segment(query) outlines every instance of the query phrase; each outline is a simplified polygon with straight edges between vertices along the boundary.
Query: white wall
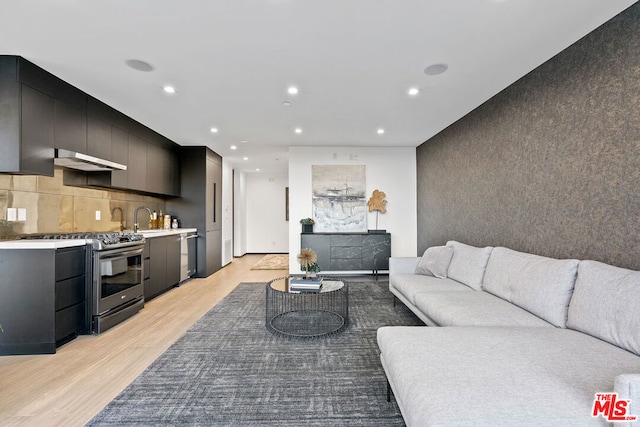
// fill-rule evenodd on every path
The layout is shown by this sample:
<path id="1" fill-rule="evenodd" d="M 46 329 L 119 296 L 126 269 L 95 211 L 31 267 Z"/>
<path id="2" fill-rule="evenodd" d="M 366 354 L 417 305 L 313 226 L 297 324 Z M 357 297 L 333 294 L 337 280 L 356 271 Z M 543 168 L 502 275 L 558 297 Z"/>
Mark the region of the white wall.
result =
<path id="1" fill-rule="evenodd" d="M 233 241 L 233 223 L 234 225 L 233 214 L 234 210 L 232 205 L 233 201 L 233 169 L 229 162 L 223 158 L 222 177 L 222 261 L 222 265 L 224 266 L 231 262 L 233 254 L 232 255 Z"/>
<path id="2" fill-rule="evenodd" d="M 300 249 L 300 218 L 312 217 L 311 172 L 311 165 L 366 165 L 367 199 L 371 197 L 373 190 L 377 189 L 386 193 L 387 213 L 379 215 L 378 228 L 387 230 L 391 235 L 392 256 L 416 256 L 417 246 L 417 201 L 416 178 L 416 148 L 364 147 L 290 147 L 289 152 L 290 219 L 289 230 L 290 272 L 299 272 L 299 266 L 296 259 Z M 375 213 L 368 213 L 368 229 L 375 229 Z"/>
<path id="3" fill-rule="evenodd" d="M 234 234 L 233 255 L 236 257 L 240 257 L 246 254 L 246 209 L 247 211 L 246 203 L 247 199 L 246 196 L 245 173 L 240 171 L 234 170 L 234 225 L 233 223 Z"/>
<path id="4" fill-rule="evenodd" d="M 246 183 L 246 253 L 287 253 L 289 248 L 289 227 L 285 215 L 285 189 L 289 185 L 287 173 L 278 174 L 258 173 L 247 173 L 245 177 Z"/>

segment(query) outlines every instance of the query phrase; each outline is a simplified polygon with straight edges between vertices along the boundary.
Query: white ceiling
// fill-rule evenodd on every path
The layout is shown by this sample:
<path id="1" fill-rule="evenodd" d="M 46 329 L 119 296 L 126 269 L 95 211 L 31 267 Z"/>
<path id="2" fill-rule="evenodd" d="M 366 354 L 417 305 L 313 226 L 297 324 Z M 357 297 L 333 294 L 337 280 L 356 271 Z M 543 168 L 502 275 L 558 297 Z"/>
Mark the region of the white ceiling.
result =
<path id="1" fill-rule="evenodd" d="M 182 145 L 206 145 L 232 162 L 235 168 L 249 171 L 280 172 L 288 170 L 288 146 L 418 146 L 531 70 L 637 1 L 632 0 L 172 0 L 0 0 L 0 54 L 18 54 Z M 124 65 L 126 59 L 142 59 L 156 67 L 152 72 L 139 72 Z M 449 64 L 446 74 L 427 76 L 423 69 L 435 63 Z M 170 83 L 178 92 L 168 96 L 161 88 Z M 286 94 L 290 84 L 300 88 L 297 96 Z M 407 95 L 410 86 L 422 90 L 416 98 Z M 210 127 L 218 127 L 219 133 L 211 134 Z M 377 134 L 377 128 L 385 128 L 385 134 Z"/>

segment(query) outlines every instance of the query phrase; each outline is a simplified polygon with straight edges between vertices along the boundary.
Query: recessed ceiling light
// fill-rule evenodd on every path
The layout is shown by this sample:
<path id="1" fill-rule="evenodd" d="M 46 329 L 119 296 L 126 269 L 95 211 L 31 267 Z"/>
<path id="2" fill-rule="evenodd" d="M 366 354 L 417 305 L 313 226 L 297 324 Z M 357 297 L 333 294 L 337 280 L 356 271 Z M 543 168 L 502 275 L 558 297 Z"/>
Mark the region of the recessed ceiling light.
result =
<path id="1" fill-rule="evenodd" d="M 285 101 L 281 104 L 285 107 L 287 107 L 291 106 L 291 102 L 287 101 Z"/>
<path id="2" fill-rule="evenodd" d="M 258 172 L 261 170 L 258 168 L 255 169 L 257 173 Z"/>
<path id="3" fill-rule="evenodd" d="M 212 127 L 211 129 L 210 127 L 210 132 L 213 133 L 218 133 L 218 129 L 214 127 Z"/>
<path id="4" fill-rule="evenodd" d="M 411 87 L 410 89 L 409 87 L 408 94 L 411 96 L 415 96 L 419 94 L 420 91 L 421 90 L 415 87 Z"/>
<path id="5" fill-rule="evenodd" d="M 246 160 L 244 161 L 248 160 L 248 157 L 243 157 L 243 160 Z"/>
<path id="6" fill-rule="evenodd" d="M 302 129 L 300 128 L 296 128 L 295 131 L 295 133 L 299 134 L 302 133 Z"/>
<path id="7" fill-rule="evenodd" d="M 172 94 L 176 93 L 176 89 L 173 86 L 167 85 L 168 86 L 164 86 L 163 89 L 166 93 L 171 94 Z"/>
<path id="8" fill-rule="evenodd" d="M 246 140 L 241 140 L 240 143 L 241 143 L 245 144 L 249 142 Z"/>
<path id="9" fill-rule="evenodd" d="M 299 92 L 297 87 L 292 86 L 288 88 L 287 91 L 290 95 L 297 95 L 298 93 Z"/>
<path id="10" fill-rule="evenodd" d="M 439 63 L 437 64 L 433 64 L 425 68 L 424 73 L 431 76 L 438 75 L 443 73 L 448 70 L 448 65 L 443 63 Z"/>
<path id="11" fill-rule="evenodd" d="M 230 148 L 232 150 L 236 150 L 237 148 L 237 146 L 235 145 L 231 145 Z"/>
<path id="12" fill-rule="evenodd" d="M 129 60 L 125 60 L 125 64 L 131 68 L 138 71 L 145 72 L 149 72 L 154 70 L 154 66 L 151 64 L 145 61 L 137 59 L 127 59 Z"/>
<path id="13" fill-rule="evenodd" d="M 379 128 L 378 130 L 377 128 L 377 133 L 380 134 L 384 134 L 385 132 L 385 130 L 381 128 Z"/>

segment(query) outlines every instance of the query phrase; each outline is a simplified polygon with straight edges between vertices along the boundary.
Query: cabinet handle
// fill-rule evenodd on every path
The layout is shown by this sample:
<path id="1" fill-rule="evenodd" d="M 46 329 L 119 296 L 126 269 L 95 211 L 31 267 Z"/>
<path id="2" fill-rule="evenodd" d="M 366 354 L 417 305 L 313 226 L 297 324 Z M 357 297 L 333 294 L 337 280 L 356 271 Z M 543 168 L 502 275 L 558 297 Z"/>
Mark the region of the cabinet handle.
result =
<path id="1" fill-rule="evenodd" d="M 215 224 L 217 220 L 216 217 L 216 207 L 217 199 L 216 201 L 217 191 L 217 183 L 214 182 L 213 185 L 213 221 Z"/>

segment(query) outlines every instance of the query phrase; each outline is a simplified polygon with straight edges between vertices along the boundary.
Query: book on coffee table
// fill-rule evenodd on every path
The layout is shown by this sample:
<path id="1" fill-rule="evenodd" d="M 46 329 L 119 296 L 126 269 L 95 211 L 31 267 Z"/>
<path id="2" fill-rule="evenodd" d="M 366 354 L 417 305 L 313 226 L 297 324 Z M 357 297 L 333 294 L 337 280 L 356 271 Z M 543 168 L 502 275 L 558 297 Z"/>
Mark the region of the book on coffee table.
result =
<path id="1" fill-rule="evenodd" d="M 320 278 L 304 279 L 306 278 L 291 278 L 289 281 L 289 291 L 294 293 L 303 292 L 319 292 L 322 287 L 322 279 Z"/>

